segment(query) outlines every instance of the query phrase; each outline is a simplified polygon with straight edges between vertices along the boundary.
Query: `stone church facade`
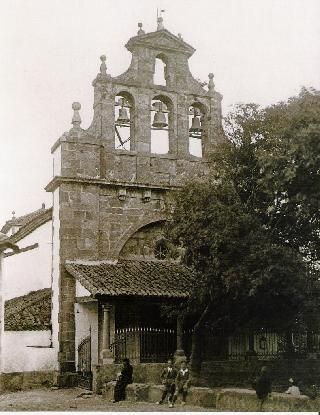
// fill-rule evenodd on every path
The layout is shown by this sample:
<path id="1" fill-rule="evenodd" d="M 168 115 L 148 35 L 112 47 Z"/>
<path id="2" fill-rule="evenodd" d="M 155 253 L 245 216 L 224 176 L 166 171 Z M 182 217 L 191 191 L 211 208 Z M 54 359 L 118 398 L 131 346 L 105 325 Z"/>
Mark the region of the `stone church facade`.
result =
<path id="1" fill-rule="evenodd" d="M 158 321 L 159 315 L 154 306 L 166 302 L 179 301 L 185 299 L 192 285 L 190 273 L 178 261 L 169 259 L 163 236 L 163 227 L 172 209 L 172 194 L 180 188 L 188 178 L 205 176 L 208 166 L 206 157 L 214 145 L 222 140 L 221 111 L 221 96 L 214 88 L 213 75 L 209 74 L 208 88 L 193 78 L 188 66 L 188 60 L 196 51 L 179 36 L 174 35 L 164 28 L 160 17 L 157 31 L 145 34 L 140 23 L 138 34 L 127 41 L 126 47 L 132 54 L 131 64 L 124 74 L 114 77 L 108 74 L 105 55 L 101 57 L 100 71 L 93 82 L 94 94 L 94 117 L 88 130 L 81 129 L 80 104 L 75 102 L 72 106 L 74 112 L 71 130 L 61 136 L 52 148 L 54 163 L 54 177 L 46 188 L 53 196 L 52 337 L 53 345 L 58 351 L 59 370 L 62 381 L 77 370 L 79 363 L 78 348 L 84 337 L 91 335 L 91 351 L 95 353 L 94 364 L 108 364 L 116 359 L 112 347 L 116 331 L 130 327 L 152 326 L 152 319 Z M 164 80 L 161 85 L 155 82 L 155 66 L 160 63 L 164 71 Z M 193 142 L 200 146 L 200 156 L 192 155 L 190 149 Z M 166 143 L 164 151 L 154 151 L 157 143 Z"/>

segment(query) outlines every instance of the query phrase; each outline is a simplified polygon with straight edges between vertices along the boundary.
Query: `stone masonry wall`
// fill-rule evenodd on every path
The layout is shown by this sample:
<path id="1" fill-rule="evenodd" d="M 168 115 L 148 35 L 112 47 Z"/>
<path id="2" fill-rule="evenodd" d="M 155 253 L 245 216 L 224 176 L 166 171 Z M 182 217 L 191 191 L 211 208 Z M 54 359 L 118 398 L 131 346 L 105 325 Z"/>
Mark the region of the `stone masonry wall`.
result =
<path id="1" fill-rule="evenodd" d="M 132 63 L 125 73 L 117 77 L 111 77 L 107 72 L 105 58 L 101 57 L 100 72 L 94 81 L 94 115 L 92 123 L 88 130 L 81 129 L 80 104 L 74 103 L 73 128 L 62 136 L 52 148 L 52 153 L 58 152 L 61 165 L 55 170 L 58 175 L 47 187 L 47 191 L 59 191 L 59 206 L 54 206 L 54 215 L 59 216 L 60 272 L 54 274 L 54 285 L 59 284 L 59 360 L 61 372 L 75 372 L 75 320 L 74 315 L 75 281 L 64 269 L 65 260 L 116 260 L 127 241 L 142 228 L 151 225 L 150 232 L 165 221 L 172 208 L 172 193 L 181 187 L 189 177 L 202 177 L 208 173 L 207 154 L 214 145 L 222 140 L 221 113 L 221 95 L 216 92 L 211 78 L 208 91 L 192 77 L 188 67 L 188 58 L 195 52 L 192 47 L 166 30 L 161 30 L 150 34 L 132 37 L 126 46 L 132 54 Z M 164 155 L 150 153 L 152 100 L 157 97 L 163 99 L 169 110 L 169 153 Z M 115 97 L 121 94 L 131 98 L 132 103 L 130 124 L 131 138 L 130 151 L 115 149 Z M 193 103 L 204 111 L 202 140 L 204 158 L 189 155 L 189 108 Z M 166 63 L 166 86 L 154 85 L 153 80 L 155 60 L 160 54 Z"/>

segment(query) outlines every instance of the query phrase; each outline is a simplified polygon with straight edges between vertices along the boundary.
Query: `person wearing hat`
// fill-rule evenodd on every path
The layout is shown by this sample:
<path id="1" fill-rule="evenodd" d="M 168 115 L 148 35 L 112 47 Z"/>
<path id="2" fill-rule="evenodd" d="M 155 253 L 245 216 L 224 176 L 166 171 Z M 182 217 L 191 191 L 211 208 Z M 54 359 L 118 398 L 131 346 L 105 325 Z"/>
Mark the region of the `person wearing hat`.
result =
<path id="1" fill-rule="evenodd" d="M 285 393 L 295 396 L 297 396 L 301 395 L 301 393 L 296 381 L 292 378 L 290 378 L 289 381 L 289 385 L 290 385 L 288 389 Z"/>

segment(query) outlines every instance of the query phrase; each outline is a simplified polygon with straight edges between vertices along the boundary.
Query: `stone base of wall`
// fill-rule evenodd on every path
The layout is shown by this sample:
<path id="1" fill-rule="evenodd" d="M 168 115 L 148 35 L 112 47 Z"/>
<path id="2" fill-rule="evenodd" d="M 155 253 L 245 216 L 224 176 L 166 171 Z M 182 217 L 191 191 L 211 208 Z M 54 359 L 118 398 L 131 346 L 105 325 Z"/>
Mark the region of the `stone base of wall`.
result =
<path id="1" fill-rule="evenodd" d="M 199 407 L 210 408 L 214 408 L 219 411 L 241 411 L 245 412 L 252 411 L 281 411 L 285 412 L 306 411 L 318 411 L 320 406 L 320 400 L 312 400 L 305 396 L 296 397 L 278 393 L 274 393 L 263 403 L 262 408 L 259 400 L 257 399 L 255 391 L 246 389 L 213 389 L 201 387 L 191 387 L 186 400 L 187 404 Z M 126 400 L 133 402 L 151 402 L 155 403 L 160 400 L 164 387 L 161 385 L 155 385 L 134 383 L 127 386 L 126 393 Z M 105 384 L 102 390 L 103 397 L 108 401 L 112 401 L 114 396 L 114 389 L 116 382 L 112 381 Z M 176 404 L 179 405 L 179 399 Z"/>
<path id="2" fill-rule="evenodd" d="M 319 400 L 312 400 L 305 396 L 300 396 L 296 397 L 278 393 L 272 393 L 270 397 L 261 405 L 260 401 L 257 399 L 255 391 L 243 389 L 223 389 L 216 395 L 216 409 L 220 411 L 265 411 L 269 412 L 276 411 L 288 412 L 303 411 L 319 411 Z"/>
<path id="3" fill-rule="evenodd" d="M 20 372 L 2 373 L 0 376 L 0 392 L 15 391 L 25 390 L 42 387 L 49 387 L 55 384 L 56 375 L 56 371 L 36 371 L 32 372 Z"/>
<path id="4" fill-rule="evenodd" d="M 73 372 L 65 372 L 63 373 L 58 373 L 55 378 L 55 385 L 59 387 L 59 388 L 74 387 L 78 385 L 78 377 L 77 373 Z"/>
<path id="5" fill-rule="evenodd" d="M 250 388 L 252 384 L 252 380 L 259 374 L 262 366 L 267 366 L 269 370 L 270 375 L 273 380 L 273 390 L 282 391 L 288 387 L 288 380 L 291 376 L 305 385 L 320 384 L 320 359 L 300 360 L 283 359 L 283 360 L 264 361 L 260 360 L 234 361 L 213 361 L 203 362 L 199 379 L 197 381 L 197 385 L 213 387 L 241 387 Z"/>
<path id="6" fill-rule="evenodd" d="M 166 364 L 160 363 L 150 363 L 146 364 L 140 363 L 138 364 L 133 364 L 133 379 L 135 383 L 152 384 L 158 384 L 160 380 L 160 375 L 162 371 Z M 107 364 L 109 365 L 97 366 L 93 375 L 93 390 L 97 393 L 101 393 L 103 385 L 116 379 L 118 373 L 121 369 L 122 364 Z"/>

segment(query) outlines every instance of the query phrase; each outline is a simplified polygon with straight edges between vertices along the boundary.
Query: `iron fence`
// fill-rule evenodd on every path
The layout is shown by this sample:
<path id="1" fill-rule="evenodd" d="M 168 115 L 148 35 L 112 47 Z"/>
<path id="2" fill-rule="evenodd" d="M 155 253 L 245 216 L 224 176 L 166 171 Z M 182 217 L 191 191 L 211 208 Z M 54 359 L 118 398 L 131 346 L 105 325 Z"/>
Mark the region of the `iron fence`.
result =
<path id="1" fill-rule="evenodd" d="M 165 362 L 170 356 L 172 357 L 176 349 L 176 334 L 175 330 L 168 328 L 139 327 L 116 329 L 114 341 L 110 347 L 116 362 L 121 362 L 123 358 L 127 357 L 131 360 L 136 360 L 140 362 Z"/>
<path id="2" fill-rule="evenodd" d="M 208 329 L 203 333 L 200 341 L 203 360 L 244 360 L 252 358 L 257 358 L 263 360 L 271 360 L 285 358 L 307 358 L 312 354 L 316 357 L 320 357 L 320 333 L 303 330 L 293 330 L 281 331 L 274 329 L 263 329 L 240 331 L 231 333 L 223 330 L 212 331 Z M 138 327 L 116 329 L 114 341 L 110 347 L 116 362 L 120 362 L 126 357 L 134 361 L 145 362 L 165 362 L 168 358 L 173 356 L 176 349 L 176 330 L 168 328 Z M 192 330 L 184 330 L 182 342 L 186 356 L 190 359 L 192 344 Z"/>
<path id="3" fill-rule="evenodd" d="M 222 330 L 213 332 L 208 331 L 207 334 L 203 334 L 203 349 L 204 359 L 213 360 L 244 360 L 254 356 L 259 359 L 268 360 L 290 357 L 301 358 L 305 358 L 313 354 L 320 354 L 320 333 L 305 331 L 289 330 L 284 332 L 273 329 L 260 329 L 233 333 L 226 333 Z"/>

